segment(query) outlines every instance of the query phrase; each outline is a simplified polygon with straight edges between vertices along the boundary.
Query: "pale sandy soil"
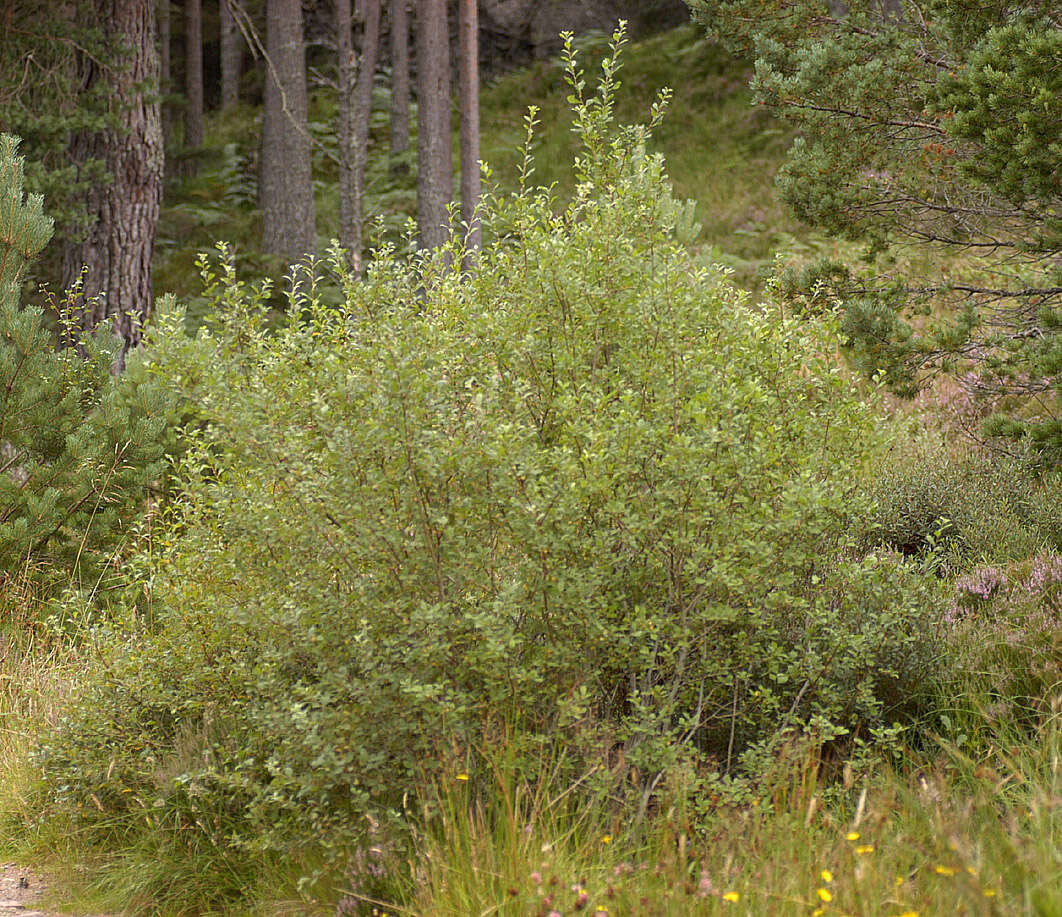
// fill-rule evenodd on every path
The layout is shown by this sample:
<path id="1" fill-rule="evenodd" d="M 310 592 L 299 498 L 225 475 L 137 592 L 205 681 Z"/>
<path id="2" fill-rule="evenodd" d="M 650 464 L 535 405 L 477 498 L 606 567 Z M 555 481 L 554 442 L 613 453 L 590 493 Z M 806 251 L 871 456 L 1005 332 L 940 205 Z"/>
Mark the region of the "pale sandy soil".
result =
<path id="1" fill-rule="evenodd" d="M 1 863 L 0 868 L 0 917 L 68 917 L 56 912 L 38 908 L 37 903 L 45 891 L 45 884 L 40 877 L 14 863 Z"/>
<path id="2" fill-rule="evenodd" d="M 14 864 L 5 863 L 0 865 L 0 917 L 53 917 L 46 912 L 37 909 L 35 903 L 45 889 L 39 878 Z"/>

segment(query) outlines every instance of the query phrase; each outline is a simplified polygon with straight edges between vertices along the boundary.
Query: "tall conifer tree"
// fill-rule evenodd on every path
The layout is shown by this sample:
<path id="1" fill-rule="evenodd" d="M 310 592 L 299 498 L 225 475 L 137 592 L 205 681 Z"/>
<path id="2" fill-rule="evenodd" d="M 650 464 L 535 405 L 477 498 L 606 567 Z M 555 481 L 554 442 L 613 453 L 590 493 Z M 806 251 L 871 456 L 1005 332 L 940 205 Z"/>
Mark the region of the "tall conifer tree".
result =
<path id="1" fill-rule="evenodd" d="M 242 51 L 240 33 L 234 16 L 233 5 L 234 0 L 220 0 L 220 58 L 221 80 L 221 108 L 230 108 L 238 103 Z"/>
<path id="2" fill-rule="evenodd" d="M 185 24 L 185 129 L 184 147 L 189 151 L 195 151 L 202 147 L 204 142 L 204 98 L 202 44 L 202 17 L 201 0 L 184 0 Z M 193 153 L 185 163 L 187 171 L 193 174 L 196 170 L 197 159 Z"/>
<path id="3" fill-rule="evenodd" d="M 418 124 L 418 217 L 421 246 L 429 249 L 444 245 L 449 237 L 448 206 L 452 198 L 453 169 L 450 118 L 450 48 L 446 0 L 418 0 L 416 28 Z"/>
<path id="4" fill-rule="evenodd" d="M 161 106 L 161 116 L 164 141 L 169 142 L 172 122 L 171 106 L 165 101 L 165 97 L 173 91 L 172 82 L 171 37 L 171 15 L 170 0 L 158 0 L 157 13 L 157 23 L 159 54 L 159 89 L 163 100 Z"/>
<path id="5" fill-rule="evenodd" d="M 471 248 L 480 248 L 482 235 L 477 212 L 481 193 L 480 160 L 478 6 L 477 0 L 459 0 L 459 95 L 462 221 L 468 228 L 468 243 Z"/>
<path id="6" fill-rule="evenodd" d="M 69 147 L 75 164 L 102 163 L 110 179 L 92 184 L 84 198 L 90 227 L 82 240 L 69 244 L 64 253 L 64 284 L 77 283 L 84 267 L 83 305 L 77 329 L 70 329 L 73 336 L 92 331 L 107 318 L 124 340 L 126 350 L 139 344 L 152 302 L 152 258 L 162 193 L 163 149 L 158 92 L 159 62 L 155 44 L 154 0 L 95 0 L 91 11 L 94 24 L 101 30 L 113 56 L 109 61 L 83 54 L 78 59 L 79 72 L 87 93 L 100 88 L 108 100 L 109 121 L 75 132 Z"/>
<path id="7" fill-rule="evenodd" d="M 362 0 L 363 30 L 360 54 L 356 58 L 351 43 L 351 15 L 350 0 L 336 0 L 337 49 L 339 58 L 339 132 L 340 148 L 339 181 L 340 205 L 340 243 L 350 256 L 356 272 L 361 272 L 365 169 L 367 162 L 372 95 L 378 53 L 381 11 L 381 0 Z"/>
<path id="8" fill-rule="evenodd" d="M 316 242 L 310 137 L 308 127 L 308 108 L 301 0 L 267 0 L 267 51 L 262 141 L 260 200 L 262 215 L 262 251 L 294 262 L 315 250 Z"/>
<path id="9" fill-rule="evenodd" d="M 390 8 L 392 85 L 391 90 L 391 122 L 390 147 L 392 155 L 406 152 L 410 145 L 409 107 L 410 98 L 409 35 L 409 24 L 407 6 L 407 0 L 391 0 Z"/>

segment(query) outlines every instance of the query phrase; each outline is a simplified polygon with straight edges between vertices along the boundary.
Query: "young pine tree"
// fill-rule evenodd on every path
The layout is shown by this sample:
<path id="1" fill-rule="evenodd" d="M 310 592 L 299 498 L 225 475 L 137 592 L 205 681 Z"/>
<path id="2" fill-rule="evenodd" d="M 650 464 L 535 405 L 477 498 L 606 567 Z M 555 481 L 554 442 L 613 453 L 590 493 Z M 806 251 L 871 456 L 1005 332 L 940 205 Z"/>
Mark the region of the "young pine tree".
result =
<path id="1" fill-rule="evenodd" d="M 687 0 L 696 17 L 731 48 L 756 57 L 755 89 L 759 103 L 795 123 L 800 132 L 776 181 L 781 196 L 801 218 L 828 231 L 867 241 L 870 258 L 899 244 L 915 256 L 858 277 L 838 266 L 820 265 L 804 274 L 805 286 L 825 283 L 846 305 L 846 328 L 856 358 L 870 372 L 885 368 L 896 387 L 913 392 L 930 369 L 943 364 L 978 368 L 976 388 L 994 395 L 1028 395 L 1021 420 L 997 418 L 990 431 L 1030 439 L 1035 446 L 1062 455 L 1062 425 L 1050 407 L 1062 381 L 1062 66 L 1062 22 L 1057 5 L 1016 0 L 897 2 L 862 0 L 837 5 L 805 0 Z M 933 326 L 903 313 L 932 310 L 949 319 Z M 948 266 L 918 272 L 926 248 L 937 252 L 927 263 Z"/>
<path id="2" fill-rule="evenodd" d="M 95 586 L 144 504 L 149 484 L 163 476 L 165 433 L 170 412 L 170 399 L 157 379 L 146 373 L 141 357 L 131 353 L 129 371 L 116 379 L 110 371 L 120 340 L 87 339 L 85 357 L 72 348 L 57 350 L 53 333 L 40 307 L 19 307 L 20 284 L 27 267 L 52 237 L 53 221 L 44 214 L 41 195 L 24 196 L 24 163 L 17 153 L 18 139 L 0 134 L 0 326 L 0 574 L 28 563 L 39 564 L 60 579 L 70 579 L 87 587 Z"/>

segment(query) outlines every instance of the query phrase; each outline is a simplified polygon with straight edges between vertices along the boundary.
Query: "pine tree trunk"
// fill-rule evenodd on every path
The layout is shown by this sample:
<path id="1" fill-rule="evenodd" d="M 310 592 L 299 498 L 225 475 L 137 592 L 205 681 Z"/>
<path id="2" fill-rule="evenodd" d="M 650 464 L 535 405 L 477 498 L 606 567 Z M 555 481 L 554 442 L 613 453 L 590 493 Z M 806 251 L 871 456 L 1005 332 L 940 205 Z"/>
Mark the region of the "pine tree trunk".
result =
<path id="1" fill-rule="evenodd" d="M 197 169 L 195 152 L 202 147 L 204 140 L 204 99 L 202 53 L 202 27 L 201 0 L 185 0 L 185 37 L 186 71 L 185 90 L 186 98 L 184 147 L 189 156 L 185 163 L 187 172 L 193 175 Z"/>
<path id="2" fill-rule="evenodd" d="M 267 54 L 262 139 L 260 202 L 262 214 L 262 250 L 266 253 L 279 255 L 294 263 L 316 248 L 315 222 L 302 17 L 301 0 L 267 0 Z"/>
<path id="3" fill-rule="evenodd" d="M 242 59 L 242 48 L 240 42 L 240 34 L 233 15 L 232 0 L 220 0 L 220 58 L 221 80 L 221 107 L 225 109 L 236 105 L 238 101 L 238 91 Z"/>
<path id="4" fill-rule="evenodd" d="M 468 249 L 480 249 L 482 234 L 477 212 L 481 194 L 479 100 L 478 43 L 478 13 L 477 0 L 459 0 L 459 96 L 462 218 L 466 228 Z"/>
<path id="5" fill-rule="evenodd" d="M 407 0 L 391 0 L 391 52 L 392 74 L 390 151 L 393 155 L 406 152 L 410 145 L 409 104 L 410 100 L 410 80 L 408 39 L 409 31 Z"/>
<path id="6" fill-rule="evenodd" d="M 361 55 L 357 65 L 357 78 L 355 83 L 355 58 L 351 43 L 350 0 L 336 0 L 337 49 L 339 57 L 339 84 L 340 88 L 339 117 L 340 162 L 339 189 L 340 196 L 339 231 L 340 244 L 348 253 L 355 272 L 360 274 L 362 268 L 364 183 L 373 85 L 378 53 L 381 5 L 380 0 L 364 0 L 365 19 Z"/>
<path id="7" fill-rule="evenodd" d="M 160 95 L 164 98 L 172 93 L 171 70 L 171 35 L 170 0 L 159 0 L 157 10 L 159 58 L 160 63 L 159 78 Z M 163 102 L 161 108 L 162 126 L 164 141 L 169 140 L 172 126 L 172 116 L 169 104 Z"/>
<path id="8" fill-rule="evenodd" d="M 83 305 L 76 327 L 70 329 L 65 342 L 72 345 L 109 317 L 125 345 L 117 368 L 124 366 L 124 353 L 139 344 L 151 307 L 151 262 L 162 191 L 163 151 L 159 104 L 153 88 L 159 78 L 159 60 L 155 46 L 153 0 L 94 0 L 94 14 L 99 28 L 115 49 L 110 67 L 84 56 L 80 62 L 87 91 L 104 81 L 119 127 L 75 134 L 70 147 L 75 163 L 100 159 L 113 180 L 95 185 L 86 204 L 92 223 L 87 238 L 63 251 L 64 283 L 71 286 L 85 268 Z"/>
<path id="9" fill-rule="evenodd" d="M 444 245 L 449 239 L 449 219 L 447 209 L 452 197 L 453 166 L 450 121 L 450 71 L 449 36 L 446 0 L 418 0 L 416 30 L 418 109 L 418 217 L 421 248 L 430 249 Z"/>
<path id="10" fill-rule="evenodd" d="M 338 64 L 338 100 L 337 109 L 339 156 L 338 190 L 339 194 L 339 228 L 338 237 L 341 246 L 350 258 L 356 273 L 359 269 L 359 260 L 355 245 L 354 223 L 356 219 L 354 203 L 355 197 L 354 163 L 353 156 L 354 133 L 353 129 L 356 62 L 352 44 L 352 25 L 351 0 L 335 0 L 335 21 Z"/>
<path id="11" fill-rule="evenodd" d="M 353 172 L 353 202 L 351 226 L 350 251 L 356 271 L 360 273 L 363 241 L 364 192 L 373 86 L 378 56 L 381 6 L 380 0 L 363 0 L 365 19 L 361 55 L 359 65 L 354 107 L 352 160 Z"/>

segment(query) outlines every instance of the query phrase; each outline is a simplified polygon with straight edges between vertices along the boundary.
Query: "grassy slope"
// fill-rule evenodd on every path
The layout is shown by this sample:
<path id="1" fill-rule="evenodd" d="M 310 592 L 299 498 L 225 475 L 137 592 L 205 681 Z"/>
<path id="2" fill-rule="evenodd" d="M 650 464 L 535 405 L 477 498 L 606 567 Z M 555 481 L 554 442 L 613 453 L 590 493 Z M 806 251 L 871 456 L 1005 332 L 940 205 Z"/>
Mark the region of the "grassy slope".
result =
<path id="1" fill-rule="evenodd" d="M 980 764 L 946 754 L 934 769 L 886 772 L 843 799 L 819 782 L 818 762 L 813 755 L 779 764 L 779 785 L 761 807 L 720 808 L 691 830 L 687 806 L 679 795 L 639 838 L 613 836 L 608 818 L 601 811 L 570 811 L 561 786 L 517 787 L 502 779 L 484 807 L 470 806 L 452 789 L 419 845 L 421 870 L 400 913 L 426 915 L 498 914 L 502 917 L 572 913 L 675 916 L 716 914 L 893 917 L 967 915 L 1058 914 L 1061 904 L 1059 847 L 1062 819 L 1050 800 L 1059 790 L 1057 723 L 1045 732 L 1043 745 L 1020 744 Z"/>
<path id="2" fill-rule="evenodd" d="M 630 46 L 622 58 L 617 114 L 619 123 L 644 122 L 660 88 L 669 87 L 674 92 L 669 112 L 655 136 L 655 148 L 665 156 L 678 198 L 697 200 L 697 218 L 703 226 L 699 242 L 725 257 L 751 279 L 778 243 L 809 235 L 807 230 L 780 209 L 770 181 L 790 141 L 790 133 L 764 111 L 753 106 L 747 83 L 752 69 L 706 41 L 701 31 L 688 25 Z M 483 94 L 483 157 L 491 164 L 499 187 L 511 187 L 517 178 L 518 149 L 524 138 L 523 122 L 528 104 L 538 106 L 535 180 L 547 185 L 557 181 L 563 197 L 570 179 L 569 164 L 576 152 L 576 139 L 570 130 L 569 92 L 560 63 L 552 60 L 500 79 Z M 603 39 L 583 42 L 580 60 L 591 82 L 608 46 Z"/>

